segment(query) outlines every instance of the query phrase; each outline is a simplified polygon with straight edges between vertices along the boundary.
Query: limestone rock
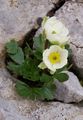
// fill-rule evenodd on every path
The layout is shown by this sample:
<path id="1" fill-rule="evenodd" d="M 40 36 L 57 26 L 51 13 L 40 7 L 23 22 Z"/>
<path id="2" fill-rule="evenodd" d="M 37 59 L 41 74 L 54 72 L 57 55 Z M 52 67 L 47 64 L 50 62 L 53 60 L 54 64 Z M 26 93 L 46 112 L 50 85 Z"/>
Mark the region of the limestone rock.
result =
<path id="1" fill-rule="evenodd" d="M 2 53 L 2 51 L 4 44 L 8 41 L 13 38 L 16 38 L 18 40 L 22 40 L 23 36 L 30 30 L 31 30 L 34 25 L 35 25 L 36 19 L 40 17 L 44 17 L 47 13 L 47 12 L 53 8 L 53 3 L 55 3 L 59 0 L 39 0 L 41 1 L 37 0 L 0 0 L 0 53 Z"/>
<path id="2" fill-rule="evenodd" d="M 83 120 L 83 115 L 79 115 L 81 116 L 78 116 L 72 120 Z"/>
<path id="3" fill-rule="evenodd" d="M 8 98 L 6 99 L 10 98 L 15 99 L 15 93 L 14 90 L 15 92 L 14 87 L 13 77 L 11 81 L 11 76 L 4 68 L 0 68 L 0 97 L 4 98 Z"/>
<path id="4" fill-rule="evenodd" d="M 18 96 L 15 91 L 14 86 L 14 80 L 15 80 L 4 68 L 0 68 L 0 111 L 1 115 L 0 117 L 1 117 L 5 118 L 0 120 L 78 120 L 83 119 L 83 107 L 81 103 L 81 107 L 77 105 L 67 104 L 62 103 L 58 102 L 48 102 L 36 101 L 26 100 Z M 0 0 L 0 51 L 2 54 L 2 50 L 4 45 L 9 39 L 14 38 L 21 40 L 24 35 L 32 28 L 35 23 L 36 19 L 39 17 L 45 16 L 46 14 L 53 6 L 51 1 L 55 2 L 58 0 L 40 0 L 42 1 L 36 0 L 9 0 L 11 1 L 5 0 Z M 81 22 L 82 23 L 83 23 L 82 19 Z"/>
<path id="5" fill-rule="evenodd" d="M 83 88 L 80 84 L 78 78 L 75 76 L 77 75 L 75 75 L 71 72 L 67 72 L 67 73 L 69 76 L 69 78 L 66 82 L 62 83 L 58 81 L 55 80 L 56 87 L 57 87 L 55 95 L 56 99 L 57 99 L 64 102 L 68 103 L 73 102 L 79 102 L 83 100 Z"/>
<path id="6" fill-rule="evenodd" d="M 72 56 L 74 67 L 73 66 L 74 70 L 78 70 L 77 71 L 83 79 L 83 11 L 82 13 L 83 9 L 83 4 L 79 2 L 80 3 L 76 2 L 69 1 L 67 2 L 66 2 L 62 8 L 57 11 L 55 15 L 58 19 L 62 20 L 62 21 L 68 28 L 70 32 L 70 42 L 73 56 L 72 54 Z"/>
<path id="7" fill-rule="evenodd" d="M 72 0 L 72 1 L 80 3 L 83 3 L 83 0 Z"/>
<path id="8" fill-rule="evenodd" d="M 77 120 L 80 120 L 80 118 L 83 118 L 81 115 L 83 115 L 83 109 L 82 104 L 78 106 L 77 104 L 77 106 L 70 104 L 66 104 L 58 102 L 49 102 L 39 101 L 35 101 L 24 99 L 23 98 L 18 96 L 15 92 L 14 87 L 14 82 L 13 82 L 14 80 L 8 72 L 3 68 L 4 69 L 0 69 L 0 109 L 1 113 L 5 119 L 0 119 L 3 120 L 66 120 L 64 119 L 69 120 L 73 120 L 77 118 L 79 119 Z"/>
<path id="9" fill-rule="evenodd" d="M 2 113 L 3 114 L 5 119 L 3 120 L 66 120 L 64 119 L 69 120 L 74 120 L 74 117 L 75 119 L 77 115 L 78 119 L 81 118 L 78 116 L 81 116 L 82 119 L 83 117 L 81 115 L 83 114 L 83 110 L 80 110 L 78 106 L 75 106 L 71 104 L 65 104 L 58 102 L 50 102 L 46 103 L 37 101 L 33 101 L 32 103 L 32 101 L 24 100 L 5 100 L 1 98 L 0 99 L 0 109 Z"/>
<path id="10" fill-rule="evenodd" d="M 2 112 L 0 110 L 0 120 L 5 120 L 5 119 Z"/>

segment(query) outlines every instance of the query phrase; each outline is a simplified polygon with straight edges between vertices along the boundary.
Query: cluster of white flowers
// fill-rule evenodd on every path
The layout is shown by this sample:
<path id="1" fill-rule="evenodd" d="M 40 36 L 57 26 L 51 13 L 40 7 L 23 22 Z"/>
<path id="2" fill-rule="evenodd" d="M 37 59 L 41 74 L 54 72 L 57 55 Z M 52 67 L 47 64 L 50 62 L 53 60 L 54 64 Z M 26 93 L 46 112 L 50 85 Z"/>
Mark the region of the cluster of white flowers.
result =
<path id="1" fill-rule="evenodd" d="M 42 24 L 42 28 L 45 33 L 46 37 L 46 38 L 51 44 L 50 48 L 49 48 L 45 50 L 44 49 L 43 56 L 43 62 L 39 64 L 39 66 L 38 67 L 42 69 L 48 68 L 53 74 L 57 69 L 59 69 L 63 67 L 67 64 L 68 52 L 64 47 L 62 48 L 61 46 L 64 46 L 67 42 L 69 38 L 68 33 L 69 35 L 69 31 L 68 30 L 62 22 L 56 19 L 56 17 L 50 17 L 52 18 L 48 18 L 44 20 L 43 20 Z"/>

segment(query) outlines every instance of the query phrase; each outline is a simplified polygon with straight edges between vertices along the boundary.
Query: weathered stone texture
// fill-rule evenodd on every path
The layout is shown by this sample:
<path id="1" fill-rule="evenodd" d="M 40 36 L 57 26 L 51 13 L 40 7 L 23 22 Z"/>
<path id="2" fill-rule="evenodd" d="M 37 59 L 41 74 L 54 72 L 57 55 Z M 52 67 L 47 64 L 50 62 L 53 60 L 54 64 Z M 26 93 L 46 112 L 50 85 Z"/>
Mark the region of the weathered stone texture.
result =
<path id="1" fill-rule="evenodd" d="M 66 70 L 67 75 L 68 73 L 69 79 L 68 80 L 62 83 L 58 82 L 60 81 L 55 81 L 56 87 L 57 88 L 56 91 L 55 95 L 56 99 L 57 99 L 64 102 L 68 103 L 72 102 L 76 102 L 77 103 L 83 100 L 83 87 L 80 85 L 79 80 L 76 75 L 75 75 L 71 72 L 67 72 Z"/>
<path id="2" fill-rule="evenodd" d="M 0 71 L 0 114 L 1 120 L 83 120 L 83 106 L 81 102 L 81 107 L 77 105 L 67 104 L 59 102 L 45 102 L 37 101 L 25 100 L 17 95 L 14 88 L 14 80 L 4 68 L 1 68 Z M 53 1 L 49 0 L 17 0 L 19 1 L 13 0 L 0 0 L 0 51 L 3 55 L 2 50 L 4 46 L 4 45 L 9 39 L 14 38 L 21 40 L 26 33 L 33 27 L 37 18 L 40 17 L 45 16 L 46 14 L 53 6 L 52 2 L 54 2 L 54 0 Z M 69 29 L 70 30 L 71 40 L 70 38 L 71 45 L 73 52 L 73 58 L 78 68 L 83 68 L 83 58 L 82 54 L 83 40 L 83 22 L 82 17 L 83 19 L 83 14 L 82 9 L 83 11 L 83 5 L 79 3 L 80 4 L 76 3 L 68 2 L 59 10 L 58 10 L 56 14 L 57 18 L 58 18 L 62 19 Z"/>
<path id="3" fill-rule="evenodd" d="M 83 78 L 83 4 L 81 3 L 73 2 L 69 1 L 65 3 L 63 7 L 56 12 L 55 16 L 59 19 L 63 21 L 63 22 L 68 28 L 70 32 L 70 43 L 72 51 L 72 54 L 74 55 L 72 55 L 74 67 L 74 69 L 78 71 L 81 77 Z"/>
<path id="4" fill-rule="evenodd" d="M 52 2 L 56 3 L 58 0 L 53 1 L 51 0 L 0 0 L 0 53 L 2 53 L 2 49 L 3 49 L 5 43 L 11 39 L 14 38 L 18 40 L 18 41 L 23 39 L 23 36 L 35 25 L 36 19 L 40 17 L 44 17 L 48 11 L 52 9 L 53 5 Z"/>
<path id="5" fill-rule="evenodd" d="M 26 98 L 26 100 L 22 98 L 17 95 L 14 89 L 14 84 L 13 79 L 4 68 L 2 69 L 0 69 L 0 82 L 1 80 L 0 85 L 0 107 L 1 115 L 6 119 L 0 119 L 3 120 L 66 120 L 64 119 L 69 120 L 77 120 L 77 118 L 79 118 L 78 120 L 80 120 L 80 118 L 83 118 L 82 113 L 83 115 L 83 108 L 81 103 L 81 107 L 80 108 L 77 104 L 76 106 L 72 104 L 68 104 L 57 102 L 49 102 L 35 101 L 27 100 Z"/>

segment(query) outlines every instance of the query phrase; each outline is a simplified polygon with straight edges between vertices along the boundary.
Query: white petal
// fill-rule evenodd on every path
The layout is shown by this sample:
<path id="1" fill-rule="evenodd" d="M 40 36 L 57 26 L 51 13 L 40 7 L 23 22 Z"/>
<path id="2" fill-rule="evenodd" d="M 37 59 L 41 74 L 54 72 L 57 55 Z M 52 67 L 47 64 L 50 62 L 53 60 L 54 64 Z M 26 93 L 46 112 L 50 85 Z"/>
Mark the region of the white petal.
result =
<path id="1" fill-rule="evenodd" d="M 68 37 L 69 31 L 68 30 L 63 23 L 56 19 L 56 17 L 52 17 L 48 19 L 44 26 L 44 28 L 46 35 L 47 39 L 51 42 L 55 42 L 53 41 L 57 42 L 56 41 L 60 42 L 60 44 L 62 44 L 66 42 L 67 40 L 68 42 Z M 55 32 L 55 34 L 52 33 Z"/>

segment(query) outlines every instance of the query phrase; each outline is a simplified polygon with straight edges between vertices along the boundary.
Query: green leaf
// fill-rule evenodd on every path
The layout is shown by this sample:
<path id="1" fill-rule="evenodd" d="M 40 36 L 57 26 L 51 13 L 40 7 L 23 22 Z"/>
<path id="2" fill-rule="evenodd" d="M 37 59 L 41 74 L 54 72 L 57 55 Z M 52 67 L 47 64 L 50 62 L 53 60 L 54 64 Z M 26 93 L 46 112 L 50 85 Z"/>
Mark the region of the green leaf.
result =
<path id="1" fill-rule="evenodd" d="M 72 53 L 72 51 L 69 44 L 66 44 L 65 46 L 66 47 L 64 48 L 68 50 L 68 54 L 70 55 L 67 56 L 71 57 Z"/>
<path id="2" fill-rule="evenodd" d="M 41 33 L 39 36 L 34 38 L 33 40 L 34 42 L 33 47 L 38 51 L 43 52 L 45 45 L 45 38 Z"/>
<path id="3" fill-rule="evenodd" d="M 40 80 L 40 73 L 38 72 L 40 72 L 35 61 L 34 62 L 34 58 L 33 60 L 29 59 L 28 60 L 27 62 L 26 60 L 22 67 L 22 73 L 23 77 L 32 81 L 36 81 Z"/>
<path id="4" fill-rule="evenodd" d="M 69 64 L 67 70 L 70 70 L 72 68 L 73 64 Z"/>
<path id="5" fill-rule="evenodd" d="M 44 100 L 45 99 L 50 100 L 54 98 L 55 90 L 55 86 L 53 85 L 49 87 L 45 87 L 35 88 L 36 87 L 32 88 L 30 87 L 26 84 L 20 81 L 17 81 L 16 86 L 16 90 L 19 95 L 23 97 L 28 98 L 35 100 L 36 99 L 40 99 Z"/>
<path id="6" fill-rule="evenodd" d="M 70 47 L 69 43 L 68 45 L 67 43 L 65 46 L 65 50 L 66 48 L 68 50 Z"/>
<path id="7" fill-rule="evenodd" d="M 39 81 L 40 79 L 40 71 L 37 66 L 36 63 L 37 62 L 34 62 L 34 60 L 29 59 L 31 60 L 26 60 L 20 65 L 16 65 L 15 63 L 9 62 L 7 66 L 7 68 L 18 75 L 19 75 L 26 79 L 33 81 Z"/>
<path id="8" fill-rule="evenodd" d="M 17 74 L 19 71 L 19 65 L 16 65 L 16 64 L 12 62 L 8 62 L 7 67 L 11 72 L 12 70 L 12 72 Z"/>
<path id="9" fill-rule="evenodd" d="M 19 95 L 26 98 L 29 97 L 27 98 L 35 99 L 38 93 L 38 92 L 39 91 L 34 88 L 30 88 L 27 84 L 23 83 L 25 82 L 17 81 L 16 86 L 16 90 Z M 36 95 L 35 93 L 36 91 Z"/>
<path id="10" fill-rule="evenodd" d="M 30 80 L 35 81 L 39 81 L 40 80 L 40 76 L 39 71 L 33 71 L 33 72 L 30 76 Z"/>
<path id="11" fill-rule="evenodd" d="M 42 24 L 42 26 L 44 26 L 49 17 L 45 16 L 43 19 Z"/>
<path id="12" fill-rule="evenodd" d="M 55 78 L 61 82 L 63 82 L 67 80 L 68 80 L 69 77 L 68 74 L 64 73 L 57 73 L 59 74 L 55 74 L 54 77 Z"/>
<path id="13" fill-rule="evenodd" d="M 72 54 L 72 50 L 70 49 L 68 49 L 68 55 L 70 58 Z"/>
<path id="14" fill-rule="evenodd" d="M 40 81 L 43 82 L 47 82 L 47 83 L 51 81 L 53 82 L 53 80 L 52 76 L 48 75 L 44 73 L 43 73 L 41 77 L 40 76 Z"/>
<path id="15" fill-rule="evenodd" d="M 24 48 L 24 53 L 26 58 L 29 58 L 30 55 L 33 55 L 33 53 L 32 49 L 28 46 Z"/>
<path id="16" fill-rule="evenodd" d="M 21 96 L 23 97 L 27 97 L 31 94 L 30 87 L 26 84 L 24 82 L 18 81 L 16 83 L 16 87 L 15 85 L 17 93 Z"/>
<path id="17" fill-rule="evenodd" d="M 16 53 L 17 54 L 12 55 L 12 54 L 9 55 L 12 60 L 18 64 L 22 64 L 24 61 L 24 54 L 21 48 L 19 46 L 18 49 Z"/>
<path id="18" fill-rule="evenodd" d="M 18 49 L 18 45 L 16 41 L 14 40 L 12 40 L 6 44 L 7 53 L 11 54 L 15 54 L 16 53 Z"/>
<path id="19" fill-rule="evenodd" d="M 44 99 L 50 100 L 54 99 L 55 92 L 56 88 L 54 84 L 50 85 L 49 87 L 47 86 L 41 88 L 41 95 L 42 95 Z"/>
<path id="20" fill-rule="evenodd" d="M 29 97 L 30 99 L 34 100 L 38 99 L 42 99 L 41 88 L 37 88 L 33 87 L 35 88 L 31 88 L 31 93 Z"/>
<path id="21" fill-rule="evenodd" d="M 42 60 L 42 53 L 41 52 L 36 50 L 34 53 L 34 56 L 37 58 L 35 59 Z"/>
<path id="22" fill-rule="evenodd" d="M 43 99 L 52 100 L 54 98 L 55 88 L 53 89 L 49 87 L 43 87 L 41 88 L 32 88 L 32 94 L 30 95 L 33 95 L 29 97 L 32 99 L 38 99 L 45 100 Z M 52 85 L 52 87 L 53 87 L 53 86 Z"/>
<path id="23" fill-rule="evenodd" d="M 6 48 L 8 55 L 14 62 L 18 64 L 22 64 L 24 61 L 24 54 L 22 50 L 23 49 L 19 47 L 17 42 L 14 40 L 12 40 L 6 44 Z"/>
<path id="24" fill-rule="evenodd" d="M 56 73 L 59 73 L 63 71 L 66 71 L 67 69 L 68 64 L 65 65 L 65 66 L 61 68 L 56 70 Z"/>
<path id="25" fill-rule="evenodd" d="M 32 49 L 30 47 L 28 43 L 26 43 L 27 47 L 30 53 L 31 52 L 32 54 Z"/>

